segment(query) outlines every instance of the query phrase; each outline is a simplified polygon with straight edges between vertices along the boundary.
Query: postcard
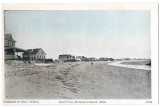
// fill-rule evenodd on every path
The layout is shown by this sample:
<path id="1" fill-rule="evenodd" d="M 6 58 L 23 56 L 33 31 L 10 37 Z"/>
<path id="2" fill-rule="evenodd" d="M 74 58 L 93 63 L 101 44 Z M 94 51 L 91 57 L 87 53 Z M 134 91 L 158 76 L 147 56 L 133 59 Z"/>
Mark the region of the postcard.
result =
<path id="1" fill-rule="evenodd" d="M 3 21 L 2 25 L 3 31 L 2 36 L 3 70 L 3 103 L 6 104 L 157 104 L 158 102 L 158 21 L 158 3 L 82 3 L 80 4 L 2 4 L 2 12 Z"/>

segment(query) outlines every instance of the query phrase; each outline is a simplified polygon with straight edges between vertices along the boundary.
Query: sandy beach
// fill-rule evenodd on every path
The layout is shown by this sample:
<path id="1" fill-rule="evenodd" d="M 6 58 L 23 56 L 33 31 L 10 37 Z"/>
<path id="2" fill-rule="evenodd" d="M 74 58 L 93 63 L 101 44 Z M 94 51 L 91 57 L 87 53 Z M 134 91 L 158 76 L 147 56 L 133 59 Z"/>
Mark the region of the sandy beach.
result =
<path id="1" fill-rule="evenodd" d="M 134 69 L 130 68 L 120 67 L 109 65 L 105 62 L 101 61 L 101 62 L 96 61 L 91 66 L 91 62 L 74 62 L 56 63 L 44 66 L 40 64 L 39 65 L 31 64 L 17 63 L 9 64 L 5 64 L 5 98 L 8 99 L 151 99 L 151 70 Z"/>

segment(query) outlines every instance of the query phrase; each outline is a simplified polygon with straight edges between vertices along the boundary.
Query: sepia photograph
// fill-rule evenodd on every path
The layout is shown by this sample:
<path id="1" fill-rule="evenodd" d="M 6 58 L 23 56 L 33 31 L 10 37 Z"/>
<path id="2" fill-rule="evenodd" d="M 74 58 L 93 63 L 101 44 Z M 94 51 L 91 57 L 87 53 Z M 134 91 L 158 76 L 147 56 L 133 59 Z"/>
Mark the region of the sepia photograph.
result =
<path id="1" fill-rule="evenodd" d="M 78 9 L 42 10 L 44 9 L 37 10 L 31 9 L 29 10 L 7 9 L 3 11 L 4 23 L 4 99 L 16 99 L 18 100 L 23 99 L 56 100 L 60 99 L 64 100 L 83 99 L 89 100 L 96 99 L 111 99 L 120 100 L 125 99 L 130 100 L 139 99 L 137 100 L 145 99 L 152 100 L 152 63 L 151 50 L 152 52 L 151 43 L 151 11 L 142 9 L 143 10 L 127 9 L 129 10 L 97 9 L 84 9 L 82 10 Z"/>

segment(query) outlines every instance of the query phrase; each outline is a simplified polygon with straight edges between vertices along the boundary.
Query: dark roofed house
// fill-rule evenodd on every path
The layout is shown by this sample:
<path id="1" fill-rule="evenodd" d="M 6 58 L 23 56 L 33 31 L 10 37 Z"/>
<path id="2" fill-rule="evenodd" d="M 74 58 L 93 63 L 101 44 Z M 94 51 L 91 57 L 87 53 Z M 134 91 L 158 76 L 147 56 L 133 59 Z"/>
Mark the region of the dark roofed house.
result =
<path id="1" fill-rule="evenodd" d="M 42 49 L 43 48 L 38 48 L 34 49 L 27 49 L 23 54 L 23 59 L 26 60 L 34 60 L 32 61 L 37 60 L 45 60 L 46 54 Z"/>
<path id="2" fill-rule="evenodd" d="M 23 52 L 25 52 L 25 50 L 20 48 L 16 47 L 15 46 L 16 41 L 14 40 L 11 34 L 4 34 L 4 44 L 5 58 L 5 59 L 9 60 L 7 59 L 21 59 L 22 57 Z"/>

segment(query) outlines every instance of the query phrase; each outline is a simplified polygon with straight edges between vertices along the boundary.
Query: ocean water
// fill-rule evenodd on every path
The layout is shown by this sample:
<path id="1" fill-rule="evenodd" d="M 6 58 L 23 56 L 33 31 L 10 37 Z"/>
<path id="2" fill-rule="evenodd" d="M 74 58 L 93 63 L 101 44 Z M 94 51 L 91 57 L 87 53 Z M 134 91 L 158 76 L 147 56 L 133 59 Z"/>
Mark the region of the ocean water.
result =
<path id="1" fill-rule="evenodd" d="M 119 64 L 132 65 L 145 65 L 149 63 L 151 63 L 151 61 L 149 60 L 133 60 L 131 61 L 122 62 Z"/>
<path id="2" fill-rule="evenodd" d="M 151 66 L 145 65 L 151 62 L 151 60 L 130 60 L 128 61 L 121 61 L 110 63 L 108 64 L 110 65 L 123 67 L 137 69 L 150 70 L 151 70 Z"/>

